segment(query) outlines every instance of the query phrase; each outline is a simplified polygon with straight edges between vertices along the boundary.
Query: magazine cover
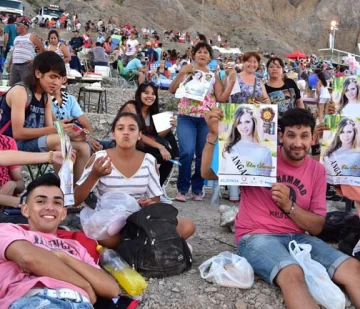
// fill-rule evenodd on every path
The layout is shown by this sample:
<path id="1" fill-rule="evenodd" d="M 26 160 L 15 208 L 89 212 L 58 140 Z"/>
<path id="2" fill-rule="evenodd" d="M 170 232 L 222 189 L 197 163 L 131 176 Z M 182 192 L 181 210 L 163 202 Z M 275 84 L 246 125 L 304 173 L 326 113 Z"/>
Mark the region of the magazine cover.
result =
<path id="1" fill-rule="evenodd" d="M 227 103 L 218 105 L 224 112 L 224 117 L 219 126 L 219 156 L 220 160 L 219 169 L 219 181 L 220 185 L 232 185 L 269 187 L 276 182 L 277 148 L 277 125 L 278 113 L 276 105 L 264 104 L 260 105 L 254 104 L 233 104 Z"/>
<path id="2" fill-rule="evenodd" d="M 360 137 L 359 133 L 360 125 L 360 118 L 356 117 L 349 117 L 337 115 L 327 115 L 325 119 L 325 125 L 330 129 L 324 132 L 321 150 L 321 162 L 325 165 L 327 176 L 327 182 L 330 184 L 344 184 L 360 186 Z"/>
<path id="3" fill-rule="evenodd" d="M 63 159 L 63 163 L 60 170 L 58 175 L 60 179 L 60 185 L 64 195 L 64 206 L 70 206 L 74 205 L 73 174 L 73 161 L 71 160 L 72 150 L 72 146 L 69 137 L 65 133 L 59 120 L 54 122 L 54 123 L 60 138 L 62 155 Z"/>
<path id="4" fill-rule="evenodd" d="M 339 114 L 343 116 L 360 117 L 360 76 L 346 76 L 342 77 L 334 78 L 333 87 L 332 98 L 335 103 L 336 109 L 337 114 Z"/>
<path id="5" fill-rule="evenodd" d="M 196 69 L 193 73 L 188 75 L 186 79 L 181 83 L 175 94 L 175 98 L 187 98 L 193 100 L 199 101 L 203 101 L 210 88 L 212 79 L 213 79 L 214 73 L 210 72 L 206 73 Z"/>

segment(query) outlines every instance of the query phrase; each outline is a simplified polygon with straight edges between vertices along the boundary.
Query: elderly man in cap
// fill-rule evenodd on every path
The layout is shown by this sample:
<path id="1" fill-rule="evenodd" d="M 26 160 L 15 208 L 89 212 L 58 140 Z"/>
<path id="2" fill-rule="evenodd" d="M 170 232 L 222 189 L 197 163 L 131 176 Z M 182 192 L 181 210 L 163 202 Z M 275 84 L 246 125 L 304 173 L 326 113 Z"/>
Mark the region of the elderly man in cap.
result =
<path id="1" fill-rule="evenodd" d="M 44 49 L 40 39 L 35 35 L 28 32 L 29 28 L 29 24 L 24 18 L 23 20 L 16 22 L 16 30 L 18 34 L 14 41 L 14 48 L 8 65 L 11 66 L 10 73 L 10 78 L 9 85 L 11 86 L 18 82 L 22 81 L 27 74 L 31 72 L 31 68 L 36 52 L 40 53 L 44 51 Z"/>
<path id="2" fill-rule="evenodd" d="M 73 31 L 74 35 L 71 39 L 69 43 L 76 55 L 80 50 L 81 50 L 84 44 L 84 42 L 83 38 L 79 36 L 79 31 L 77 30 L 75 30 Z"/>

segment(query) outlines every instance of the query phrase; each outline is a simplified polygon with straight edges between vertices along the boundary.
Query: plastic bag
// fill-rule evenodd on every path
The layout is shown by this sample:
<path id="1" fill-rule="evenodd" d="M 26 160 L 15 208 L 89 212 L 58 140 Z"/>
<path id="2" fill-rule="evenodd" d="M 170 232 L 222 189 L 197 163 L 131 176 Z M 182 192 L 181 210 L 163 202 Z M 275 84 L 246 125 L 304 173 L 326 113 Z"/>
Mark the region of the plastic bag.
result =
<path id="1" fill-rule="evenodd" d="M 324 266 L 312 259 L 310 253 L 312 249 L 312 246 L 308 244 L 299 244 L 295 241 L 291 241 L 289 244 L 289 250 L 290 254 L 299 264 L 303 270 L 308 288 L 312 296 L 317 303 L 328 309 L 344 309 L 346 302 L 344 294 L 337 285 L 332 282 Z"/>
<path id="2" fill-rule="evenodd" d="M 203 263 L 199 266 L 200 274 L 202 278 L 222 286 L 229 287 L 235 287 L 245 289 L 251 288 L 254 282 L 254 272 L 251 266 L 245 258 L 239 256 L 227 251 L 225 251 L 209 259 Z"/>
<path id="3" fill-rule="evenodd" d="M 89 237 L 98 240 L 106 239 L 117 234 L 125 225 L 127 217 L 133 213 L 141 209 L 137 201 L 128 194 L 120 192 L 106 192 L 101 198 L 97 208 L 93 209 L 86 207 L 80 212 L 80 218 L 83 231 Z"/>

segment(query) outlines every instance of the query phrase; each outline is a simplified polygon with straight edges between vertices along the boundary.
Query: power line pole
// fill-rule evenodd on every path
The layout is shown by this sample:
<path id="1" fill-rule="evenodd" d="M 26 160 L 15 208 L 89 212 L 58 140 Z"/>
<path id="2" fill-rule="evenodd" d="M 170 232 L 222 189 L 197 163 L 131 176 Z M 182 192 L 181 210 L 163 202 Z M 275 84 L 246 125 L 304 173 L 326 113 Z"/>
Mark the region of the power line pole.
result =
<path id="1" fill-rule="evenodd" d="M 201 30 L 203 34 L 204 32 L 204 0 L 202 0 L 202 4 L 201 19 Z"/>

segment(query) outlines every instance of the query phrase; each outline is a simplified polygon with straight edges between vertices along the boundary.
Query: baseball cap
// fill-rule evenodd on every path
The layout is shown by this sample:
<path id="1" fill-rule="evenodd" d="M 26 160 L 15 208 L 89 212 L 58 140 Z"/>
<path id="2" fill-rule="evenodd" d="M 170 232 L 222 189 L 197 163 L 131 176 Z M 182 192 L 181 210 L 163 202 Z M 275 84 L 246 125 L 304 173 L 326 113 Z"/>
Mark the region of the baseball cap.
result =
<path id="1" fill-rule="evenodd" d="M 28 29 L 29 27 L 29 23 L 25 20 L 19 20 L 21 21 L 17 21 L 16 24 L 21 24 L 27 27 Z"/>
<path id="2" fill-rule="evenodd" d="M 74 30 L 71 32 L 75 33 L 75 32 L 79 33 L 79 30 Z"/>

